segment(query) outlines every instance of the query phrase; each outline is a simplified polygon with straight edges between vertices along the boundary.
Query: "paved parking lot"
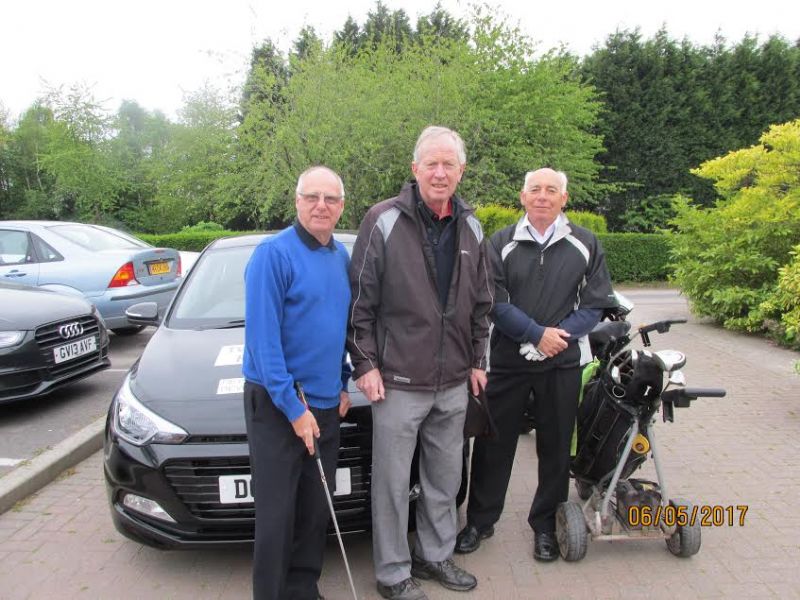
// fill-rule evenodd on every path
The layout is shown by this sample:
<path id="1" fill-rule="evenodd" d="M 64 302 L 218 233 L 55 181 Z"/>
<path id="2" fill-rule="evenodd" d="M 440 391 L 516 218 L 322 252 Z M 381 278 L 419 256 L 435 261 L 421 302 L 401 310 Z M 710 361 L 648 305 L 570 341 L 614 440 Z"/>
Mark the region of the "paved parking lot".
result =
<path id="1" fill-rule="evenodd" d="M 688 325 L 675 326 L 670 334 L 652 336 L 654 349 L 675 348 L 687 353 L 686 377 L 690 386 L 727 387 L 727 398 L 699 400 L 691 409 L 676 409 L 675 423 L 656 426 L 672 494 L 701 505 L 748 506 L 743 525 L 704 528 L 701 552 L 691 559 L 675 559 L 660 541 L 590 542 L 588 556 L 579 563 L 536 563 L 532 558 L 532 535 L 525 520 L 536 481 L 534 437 L 525 435 L 519 446 L 506 510 L 497 527 L 497 533 L 475 553 L 456 560 L 479 577 L 479 586 L 469 594 L 449 592 L 430 582 L 422 584 L 431 599 L 632 598 L 799 598 L 800 590 L 800 517 L 796 505 L 800 492 L 800 467 L 796 445 L 800 429 L 800 378 L 791 368 L 798 355 L 756 338 L 733 334 L 691 319 Z M 250 598 L 250 551 L 246 550 L 162 552 L 130 542 L 115 532 L 109 517 L 102 480 L 101 453 L 97 453 L 36 494 L 0 517 L 0 595 L 1 599 L 46 598 Z M 667 316 L 689 316 L 684 301 L 669 289 L 633 293 L 637 306 L 632 319 L 635 324 Z M 344 539 L 361 599 L 378 598 L 372 573 L 370 540 L 366 535 Z M 321 589 L 329 600 L 351 598 L 335 539 L 330 539 Z M 653 475 L 650 461 L 643 476 Z"/>

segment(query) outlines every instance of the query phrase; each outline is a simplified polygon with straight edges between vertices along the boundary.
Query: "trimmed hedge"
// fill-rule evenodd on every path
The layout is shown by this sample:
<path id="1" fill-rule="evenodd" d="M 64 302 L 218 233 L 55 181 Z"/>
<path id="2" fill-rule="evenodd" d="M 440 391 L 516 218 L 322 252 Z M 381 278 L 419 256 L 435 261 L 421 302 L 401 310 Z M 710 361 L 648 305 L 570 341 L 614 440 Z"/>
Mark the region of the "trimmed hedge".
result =
<path id="1" fill-rule="evenodd" d="M 630 233 L 608 233 L 597 235 L 605 251 L 607 264 L 614 283 L 627 282 L 665 281 L 669 272 L 671 243 L 670 236 L 662 234 Z"/>
<path id="2" fill-rule="evenodd" d="M 165 234 L 136 234 L 136 236 L 154 246 L 161 247 L 165 247 L 188 251 L 201 251 L 210 243 L 219 238 L 231 236 L 252 234 L 259 232 L 251 231 L 206 230 L 208 231 L 190 231 Z"/>
<path id="3" fill-rule="evenodd" d="M 670 254 L 670 236 L 658 234 L 622 233 L 601 233 L 597 235 L 605 249 L 607 262 L 613 281 L 617 283 L 628 282 L 663 281 L 667 279 Z M 176 248 L 180 250 L 200 251 L 210 242 L 221 237 L 251 234 L 257 232 L 207 231 L 164 234 L 137 234 L 140 238 L 156 246 Z M 500 211 L 493 211 L 500 217 Z"/>

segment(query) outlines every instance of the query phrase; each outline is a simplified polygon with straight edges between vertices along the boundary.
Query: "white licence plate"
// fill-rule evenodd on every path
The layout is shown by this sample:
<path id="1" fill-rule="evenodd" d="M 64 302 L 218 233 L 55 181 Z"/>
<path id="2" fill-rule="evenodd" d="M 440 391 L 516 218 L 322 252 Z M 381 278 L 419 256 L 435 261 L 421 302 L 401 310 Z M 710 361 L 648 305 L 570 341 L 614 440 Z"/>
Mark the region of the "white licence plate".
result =
<path id="1" fill-rule="evenodd" d="M 251 475 L 247 474 L 240 475 L 220 476 L 219 483 L 220 503 L 224 504 L 239 503 L 252 503 L 254 500 L 251 487 Z M 351 493 L 350 468 L 337 468 L 335 478 L 336 484 L 333 496 L 348 495 Z"/>
<path id="2" fill-rule="evenodd" d="M 90 353 L 96 350 L 97 346 L 97 342 L 95 337 L 91 336 L 62 345 L 58 346 L 53 349 L 55 363 L 58 364 Z"/>

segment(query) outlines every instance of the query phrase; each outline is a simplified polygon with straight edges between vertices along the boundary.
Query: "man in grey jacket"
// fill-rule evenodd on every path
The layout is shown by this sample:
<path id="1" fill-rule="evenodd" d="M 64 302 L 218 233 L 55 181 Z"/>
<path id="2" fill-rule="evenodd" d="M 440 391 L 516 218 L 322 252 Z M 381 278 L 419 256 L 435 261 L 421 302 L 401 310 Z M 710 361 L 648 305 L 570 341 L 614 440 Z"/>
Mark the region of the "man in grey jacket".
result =
<path id="1" fill-rule="evenodd" d="M 486 249 L 482 229 L 471 208 L 454 193 L 467 164 L 464 144 L 457 132 L 441 127 L 427 127 L 415 146 L 412 169 L 416 181 L 405 185 L 397 197 L 373 205 L 362 222 L 353 253 L 350 271 L 352 298 L 347 341 L 357 386 L 372 403 L 373 431 L 372 506 L 374 560 L 378 590 L 383 597 L 395 600 L 423 599 L 427 597 L 414 578 L 435 580 L 449 589 L 467 591 L 478 585 L 476 579 L 452 561 L 457 529 L 456 496 L 460 482 L 464 423 L 468 383 L 476 393 L 486 385 L 485 357 L 493 288 L 487 268 Z M 420 483 L 423 490 L 416 509 L 416 544 L 412 555 L 407 542 L 409 475 L 418 435 L 420 440 Z"/>

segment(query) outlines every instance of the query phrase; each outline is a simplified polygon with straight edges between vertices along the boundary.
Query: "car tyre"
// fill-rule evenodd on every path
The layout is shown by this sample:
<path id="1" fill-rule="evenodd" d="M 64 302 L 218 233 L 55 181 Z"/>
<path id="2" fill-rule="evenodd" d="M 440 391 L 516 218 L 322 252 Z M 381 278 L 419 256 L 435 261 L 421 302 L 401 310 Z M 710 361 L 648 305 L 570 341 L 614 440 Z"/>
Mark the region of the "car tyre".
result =
<path id="1" fill-rule="evenodd" d="M 141 332 L 146 326 L 141 325 L 139 326 L 133 326 L 118 328 L 114 328 L 110 330 L 114 333 L 119 336 L 130 336 L 135 335 Z"/>

